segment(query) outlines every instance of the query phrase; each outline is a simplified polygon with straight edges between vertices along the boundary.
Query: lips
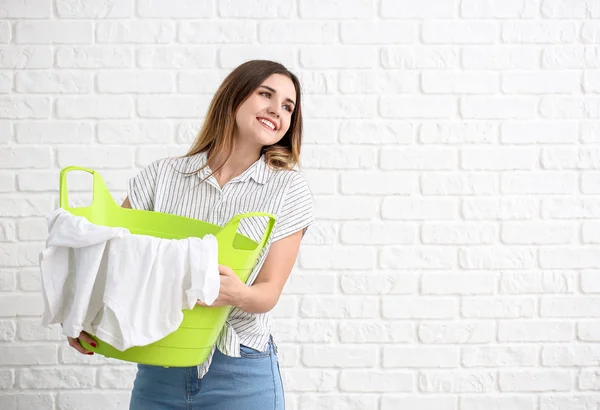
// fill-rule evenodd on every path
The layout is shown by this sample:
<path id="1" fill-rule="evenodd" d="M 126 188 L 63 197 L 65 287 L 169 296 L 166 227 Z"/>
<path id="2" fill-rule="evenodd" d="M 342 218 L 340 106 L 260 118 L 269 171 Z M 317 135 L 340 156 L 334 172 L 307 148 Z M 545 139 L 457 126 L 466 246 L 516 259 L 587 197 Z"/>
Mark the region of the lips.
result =
<path id="1" fill-rule="evenodd" d="M 278 124 L 274 121 L 268 118 L 264 117 L 257 117 L 257 121 L 263 126 L 268 129 L 272 131 L 277 131 L 278 129 Z M 274 129 L 271 128 L 262 122 L 261 119 L 265 120 L 273 124 L 274 125 Z"/>

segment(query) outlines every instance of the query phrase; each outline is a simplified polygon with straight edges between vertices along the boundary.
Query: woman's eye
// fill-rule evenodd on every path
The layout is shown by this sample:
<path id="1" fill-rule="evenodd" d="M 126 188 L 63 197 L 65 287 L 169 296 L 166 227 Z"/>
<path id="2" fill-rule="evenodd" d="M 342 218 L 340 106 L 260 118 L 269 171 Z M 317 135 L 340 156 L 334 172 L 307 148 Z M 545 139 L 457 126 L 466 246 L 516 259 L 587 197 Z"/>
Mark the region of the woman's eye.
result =
<path id="1" fill-rule="evenodd" d="M 292 112 L 292 109 L 290 105 L 286 105 L 283 107 L 286 107 L 289 112 Z"/>
<path id="2" fill-rule="evenodd" d="M 270 93 L 266 92 L 262 92 L 259 94 L 263 95 L 267 95 L 266 96 L 270 97 Z"/>

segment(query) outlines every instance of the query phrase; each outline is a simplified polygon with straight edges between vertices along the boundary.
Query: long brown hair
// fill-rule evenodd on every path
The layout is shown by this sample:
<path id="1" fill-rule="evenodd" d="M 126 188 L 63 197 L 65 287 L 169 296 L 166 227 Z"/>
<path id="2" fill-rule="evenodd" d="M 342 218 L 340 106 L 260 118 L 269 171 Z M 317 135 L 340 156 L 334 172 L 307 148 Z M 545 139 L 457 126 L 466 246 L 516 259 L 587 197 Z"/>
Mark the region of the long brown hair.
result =
<path id="1" fill-rule="evenodd" d="M 201 168 L 192 173 L 200 171 L 214 158 L 229 158 L 233 150 L 235 122 L 236 113 L 240 106 L 263 82 L 267 78 L 273 74 L 281 74 L 287 76 L 292 81 L 296 91 L 296 104 L 291 116 L 290 127 L 280 141 L 275 144 L 263 147 L 261 154 L 265 154 L 266 163 L 274 169 L 292 169 L 299 161 L 301 147 L 302 131 L 301 91 L 299 79 L 281 64 L 266 60 L 251 60 L 240 65 L 231 72 L 224 80 L 216 92 L 210 104 L 203 126 L 188 151 L 183 157 L 191 156 L 201 152 L 207 152 L 208 162 Z M 225 162 L 221 162 L 213 172 L 222 168 Z"/>

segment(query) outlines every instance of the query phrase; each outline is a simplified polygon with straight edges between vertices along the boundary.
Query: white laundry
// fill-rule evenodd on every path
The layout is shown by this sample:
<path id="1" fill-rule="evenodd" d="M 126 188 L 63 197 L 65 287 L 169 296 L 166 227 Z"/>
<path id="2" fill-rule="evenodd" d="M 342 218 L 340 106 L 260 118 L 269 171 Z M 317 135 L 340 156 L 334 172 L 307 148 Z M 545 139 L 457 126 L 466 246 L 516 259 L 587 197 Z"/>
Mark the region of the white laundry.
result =
<path id="1" fill-rule="evenodd" d="M 174 240 L 130 234 L 128 230 L 95 225 L 85 219 L 59 209 L 50 216 L 48 221 L 49 235 L 46 248 L 40 255 L 40 260 L 45 308 L 42 320 L 44 325 L 62 323 L 64 336 L 77 337 L 83 329 L 120 350 L 125 350 L 130 347 L 147 345 L 161 339 L 178 328 L 183 318 L 182 309 L 193 309 L 198 298 L 208 305 L 213 303 L 219 293 L 218 246 L 215 236 Z"/>

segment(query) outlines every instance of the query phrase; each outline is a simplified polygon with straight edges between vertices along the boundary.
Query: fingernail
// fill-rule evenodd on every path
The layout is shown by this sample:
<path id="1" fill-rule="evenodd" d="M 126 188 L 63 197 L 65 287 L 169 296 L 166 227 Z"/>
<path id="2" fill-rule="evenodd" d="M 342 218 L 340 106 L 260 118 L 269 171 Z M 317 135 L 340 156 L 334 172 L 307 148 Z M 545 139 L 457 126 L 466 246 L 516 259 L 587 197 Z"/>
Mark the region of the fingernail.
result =
<path id="1" fill-rule="evenodd" d="M 97 344 L 94 342 L 93 343 L 92 341 L 91 346 L 95 348 L 97 347 Z"/>
<path id="2" fill-rule="evenodd" d="M 89 355 L 93 355 L 95 353 L 91 352 L 86 353 Z"/>

